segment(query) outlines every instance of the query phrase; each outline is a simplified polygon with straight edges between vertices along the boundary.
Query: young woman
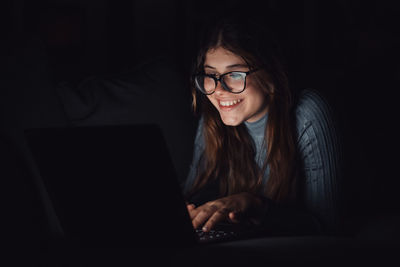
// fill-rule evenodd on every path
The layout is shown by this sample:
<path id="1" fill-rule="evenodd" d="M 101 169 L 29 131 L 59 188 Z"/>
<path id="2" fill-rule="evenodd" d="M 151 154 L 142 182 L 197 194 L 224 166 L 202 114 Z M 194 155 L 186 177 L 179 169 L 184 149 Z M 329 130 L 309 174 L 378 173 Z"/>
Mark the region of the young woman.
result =
<path id="1" fill-rule="evenodd" d="M 193 162 L 184 187 L 188 202 L 187 207 L 194 227 L 208 231 L 221 222 L 227 221 L 235 223 L 250 222 L 258 224 L 272 220 L 278 210 L 306 211 L 311 216 L 327 226 L 334 224 L 336 196 L 336 181 L 338 177 L 338 146 L 328 107 L 321 97 L 313 91 L 306 90 L 295 99 L 289 88 L 287 76 L 279 58 L 277 48 L 270 34 L 262 29 L 259 25 L 248 20 L 239 20 L 226 18 L 213 25 L 205 34 L 194 66 L 193 81 L 193 107 L 201 113 L 196 137 Z M 283 216 L 281 220 L 293 220 L 293 216 Z"/>

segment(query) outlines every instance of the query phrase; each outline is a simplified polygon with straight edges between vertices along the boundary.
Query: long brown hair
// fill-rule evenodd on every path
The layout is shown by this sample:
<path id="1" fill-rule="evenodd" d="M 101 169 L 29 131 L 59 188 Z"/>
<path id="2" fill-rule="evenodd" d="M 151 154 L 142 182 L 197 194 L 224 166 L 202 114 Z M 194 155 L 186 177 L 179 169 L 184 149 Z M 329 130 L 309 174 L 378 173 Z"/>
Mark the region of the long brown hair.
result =
<path id="1" fill-rule="evenodd" d="M 267 147 L 267 157 L 261 169 L 254 160 L 255 152 L 253 141 L 244 124 L 236 126 L 226 126 L 222 121 L 217 110 L 205 96 L 197 92 L 194 85 L 192 89 L 193 103 L 194 109 L 200 111 L 204 124 L 203 130 L 205 149 L 200 160 L 201 167 L 189 192 L 189 196 L 210 182 L 218 179 L 221 197 L 241 192 L 250 192 L 264 195 L 278 202 L 288 202 L 296 198 L 296 182 L 297 172 L 296 149 L 294 133 L 292 107 L 292 96 L 289 88 L 287 75 L 279 58 L 276 44 L 270 33 L 262 29 L 259 24 L 251 21 L 237 21 L 231 18 L 225 18 L 216 23 L 204 34 L 193 69 L 193 74 L 203 72 L 205 57 L 207 52 L 218 47 L 222 47 L 237 55 L 241 56 L 251 69 L 261 69 L 252 75 L 258 88 L 262 90 L 265 96 L 268 107 L 268 120 L 265 135 Z M 270 170 L 267 184 L 263 186 L 263 175 L 268 165 Z"/>

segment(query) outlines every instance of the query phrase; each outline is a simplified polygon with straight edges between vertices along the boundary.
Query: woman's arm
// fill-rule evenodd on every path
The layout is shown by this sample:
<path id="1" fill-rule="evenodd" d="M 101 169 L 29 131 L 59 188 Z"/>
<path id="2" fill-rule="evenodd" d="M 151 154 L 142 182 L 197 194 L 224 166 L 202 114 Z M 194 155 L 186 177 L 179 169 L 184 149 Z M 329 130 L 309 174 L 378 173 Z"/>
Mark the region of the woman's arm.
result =
<path id="1" fill-rule="evenodd" d="M 304 90 L 300 95 L 296 110 L 297 141 L 303 173 L 303 179 L 301 182 L 305 209 L 316 217 L 322 223 L 324 231 L 332 232 L 337 230 L 338 225 L 339 207 L 339 196 L 338 192 L 341 175 L 341 166 L 340 157 L 341 149 L 338 137 L 337 129 L 334 123 L 332 112 L 328 104 L 321 95 L 312 90 Z"/>

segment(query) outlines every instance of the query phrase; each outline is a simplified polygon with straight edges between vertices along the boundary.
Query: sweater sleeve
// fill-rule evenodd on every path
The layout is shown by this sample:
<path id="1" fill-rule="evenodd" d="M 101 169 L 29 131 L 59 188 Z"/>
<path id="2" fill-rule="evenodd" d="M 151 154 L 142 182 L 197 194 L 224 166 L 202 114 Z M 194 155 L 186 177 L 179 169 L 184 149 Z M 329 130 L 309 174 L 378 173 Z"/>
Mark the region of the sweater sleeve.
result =
<path id="1" fill-rule="evenodd" d="M 275 234 L 311 234 L 332 233 L 336 232 L 337 228 L 338 210 L 337 206 L 338 200 L 338 184 L 340 181 L 340 148 L 334 123 L 330 108 L 324 98 L 314 91 L 307 89 L 301 93 L 295 109 L 296 123 L 297 145 L 299 153 L 299 158 L 302 171 L 302 178 L 300 182 L 302 198 L 296 207 L 277 204 L 270 199 L 265 199 L 267 210 L 267 215 L 264 221 L 264 228 L 269 231 Z"/>
<path id="2" fill-rule="evenodd" d="M 324 231 L 334 231 L 337 226 L 338 221 L 338 185 L 340 182 L 341 173 L 340 150 L 339 140 L 337 134 L 337 130 L 334 123 L 330 107 L 323 97 L 313 90 L 306 90 L 301 93 L 296 109 L 297 142 L 303 171 L 303 177 L 302 186 L 304 199 L 304 205 L 307 211 L 314 215 L 322 224 Z"/>

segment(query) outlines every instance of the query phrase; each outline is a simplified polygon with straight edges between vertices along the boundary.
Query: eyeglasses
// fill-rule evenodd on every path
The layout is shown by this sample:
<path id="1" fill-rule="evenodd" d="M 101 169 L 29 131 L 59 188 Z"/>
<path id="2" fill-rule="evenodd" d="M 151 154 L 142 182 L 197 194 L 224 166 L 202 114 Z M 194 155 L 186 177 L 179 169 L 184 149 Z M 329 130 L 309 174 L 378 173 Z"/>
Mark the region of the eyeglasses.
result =
<path id="1" fill-rule="evenodd" d="M 221 83 L 223 89 L 234 94 L 238 94 L 244 91 L 246 87 L 246 76 L 258 70 L 257 69 L 246 72 L 236 71 L 229 72 L 221 75 L 217 79 L 216 75 L 210 74 L 205 74 L 203 73 L 195 75 L 194 79 L 196 87 L 202 94 L 210 95 L 214 93 L 217 87 L 218 81 Z"/>

